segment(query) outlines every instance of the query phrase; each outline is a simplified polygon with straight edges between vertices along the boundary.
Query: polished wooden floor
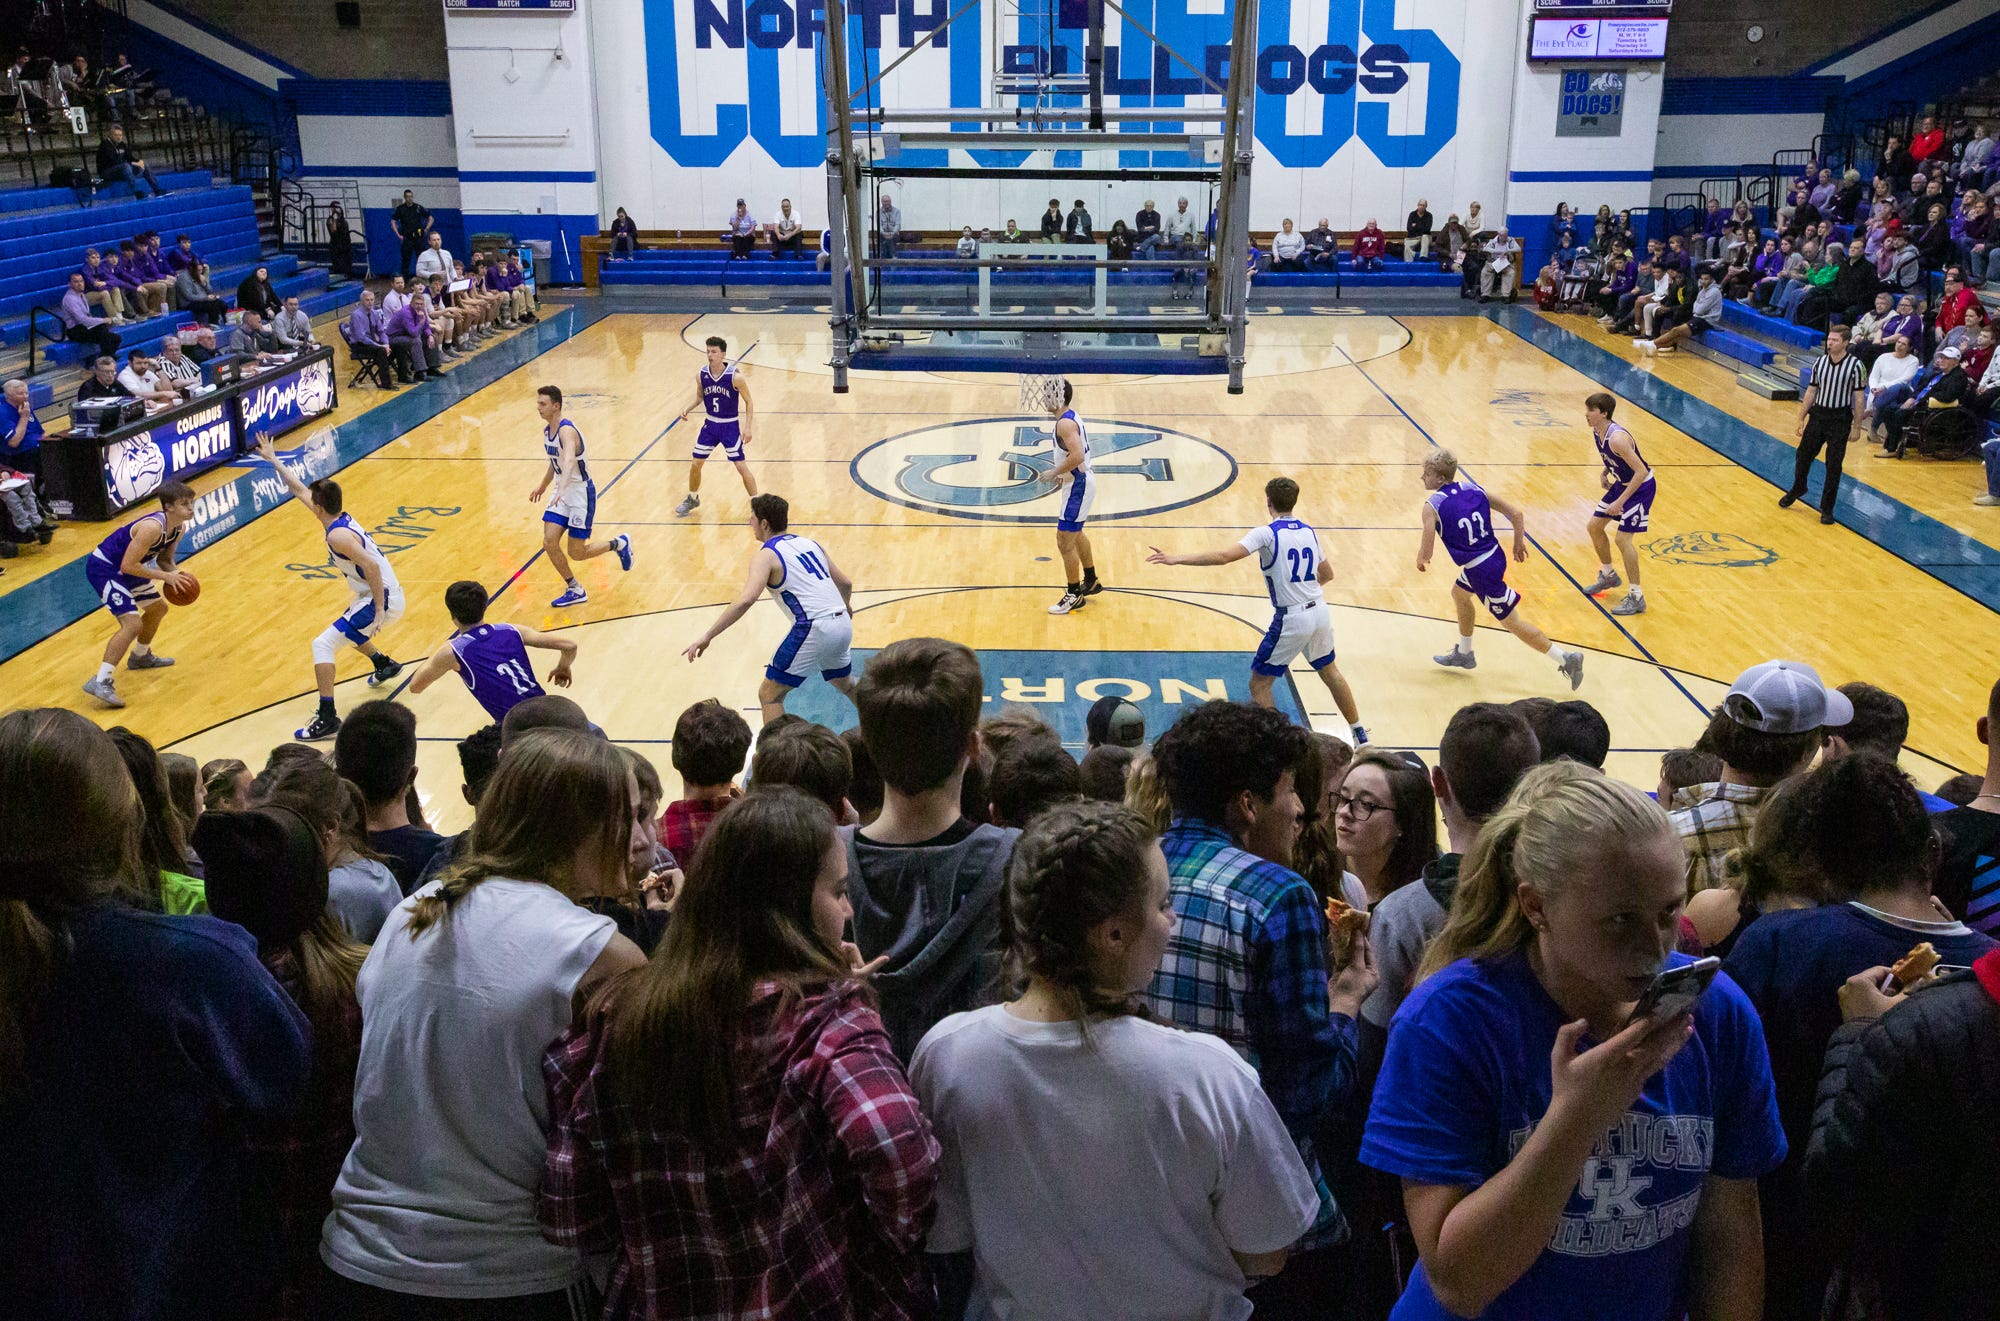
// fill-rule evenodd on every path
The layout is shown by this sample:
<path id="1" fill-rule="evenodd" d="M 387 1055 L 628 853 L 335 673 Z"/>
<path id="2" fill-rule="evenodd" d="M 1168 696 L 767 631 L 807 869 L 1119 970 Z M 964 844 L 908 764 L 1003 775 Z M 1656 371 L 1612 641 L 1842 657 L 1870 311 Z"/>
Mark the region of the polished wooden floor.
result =
<path id="1" fill-rule="evenodd" d="M 1091 525 L 1105 595 L 1067 619 L 1045 614 L 1061 580 L 1049 524 L 943 514 L 884 489 L 908 458 L 1021 422 L 1014 378 L 928 373 L 857 373 L 851 394 L 831 393 L 824 321 L 772 311 L 699 316 L 611 315 L 340 474 L 350 510 L 372 527 L 396 520 L 395 563 L 410 611 L 380 642 L 397 658 L 420 658 L 449 634 L 442 589 L 458 577 L 506 585 L 490 617 L 573 631 L 582 648 L 574 694 L 613 737 L 650 752 L 673 788 L 666 747 L 678 711 L 709 695 L 753 712 L 762 667 L 786 625 L 765 603 L 694 665 L 678 652 L 739 586 L 749 543 L 743 488 L 726 463 L 710 463 L 697 515 L 675 520 L 695 426 L 673 422 L 690 398 L 703 337 L 722 333 L 749 363 L 757 414 L 751 458 L 762 485 L 791 500 L 795 529 L 820 537 L 857 584 L 856 646 L 928 632 L 1011 653 L 1250 652 L 1269 618 L 1254 567 L 1160 569 L 1144 563 L 1148 547 L 1220 547 L 1263 518 L 1264 481 L 1290 474 L 1333 562 L 1339 655 L 1378 743 L 1432 749 L 1450 712 L 1466 700 L 1569 695 L 1553 668 L 1497 629 L 1481 628 L 1477 672 L 1441 671 L 1430 660 L 1454 635 L 1443 562 L 1415 571 L 1421 460 L 1433 445 L 1449 446 L 1476 479 L 1527 508 L 1535 553 L 1509 575 L 1550 634 L 1590 651 L 1581 693 L 1609 718 L 1615 771 L 1650 787 L 1661 750 L 1689 743 L 1735 673 L 1773 655 L 1812 662 L 1831 683 L 1866 677 L 1902 694 L 1913 711 L 1908 765 L 1925 788 L 1981 757 L 1971 727 L 1995 674 L 1993 612 L 1848 530 L 1775 508 L 1771 485 L 1636 407 L 1621 412 L 1661 477 L 1644 569 L 1650 612 L 1616 621 L 1578 588 L 1597 572 L 1585 527 L 1600 487 L 1581 402 L 1598 384 L 1495 324 L 1475 318 L 1294 315 L 1256 320 L 1246 393 L 1229 397 L 1218 378 L 1081 379 L 1077 405 L 1099 434 L 1129 422 L 1176 432 L 1168 475 L 1135 472 L 1104 484 L 1110 512 L 1156 511 Z M 100 611 L 0 667 L 6 703 L 69 705 L 203 758 L 231 754 L 255 762 L 311 716 L 309 643 L 345 602 L 310 516 L 284 506 L 198 554 L 203 600 L 170 616 L 157 644 L 175 669 L 119 676 L 129 709 L 104 713 L 81 693 L 110 627 Z M 528 500 L 543 463 L 533 390 L 544 382 L 564 388 L 600 490 L 599 528 L 632 534 L 638 563 L 628 575 L 608 556 L 581 566 L 589 603 L 558 613 L 547 604 L 562 588 L 539 551 L 541 506 Z M 486 717 L 451 679 L 414 698 L 424 744 L 422 788 L 440 826 L 462 822 L 453 743 Z M 1657 370 L 1741 415 L 1750 397 L 1677 362 Z M 1317 726 L 1342 728 L 1322 687 L 1302 669 L 1297 690 Z M 342 659 L 342 709 L 370 696 L 352 652 Z M 1000 487 L 1012 469 L 988 453 L 957 475 Z M 1024 518 L 1052 514 L 1048 501 L 1018 506 Z"/>

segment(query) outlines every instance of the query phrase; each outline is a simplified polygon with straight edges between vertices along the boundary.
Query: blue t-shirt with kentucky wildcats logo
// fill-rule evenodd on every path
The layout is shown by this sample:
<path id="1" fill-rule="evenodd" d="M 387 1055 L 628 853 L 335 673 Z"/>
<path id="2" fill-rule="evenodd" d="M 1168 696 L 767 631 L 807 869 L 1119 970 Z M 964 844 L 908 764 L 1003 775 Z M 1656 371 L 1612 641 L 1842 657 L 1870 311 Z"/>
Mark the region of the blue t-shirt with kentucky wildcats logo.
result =
<path id="1" fill-rule="evenodd" d="M 1487 1321 L 1651 1321 L 1683 1315 L 1687 1291 L 1683 1270 L 1706 1177 L 1757 1178 L 1778 1166 L 1786 1151 L 1761 1024 L 1748 999 L 1726 976 L 1719 976 L 1696 1006 L 1693 1036 L 1582 1163 L 1575 1190 L 1546 1249 L 1527 1273 L 1480 1315 Z M 1397 1012 L 1360 1152 L 1362 1163 L 1415 1182 L 1476 1188 L 1498 1173 L 1525 1143 L 1549 1106 L 1550 1056 L 1565 1018 L 1519 952 L 1502 960 L 1456 962 L 1420 984 Z M 1456 1316 L 1437 1303 L 1420 1264 L 1392 1315 L 1393 1321 L 1449 1321 Z M 1690 961 L 1674 954 L 1670 967 Z"/>

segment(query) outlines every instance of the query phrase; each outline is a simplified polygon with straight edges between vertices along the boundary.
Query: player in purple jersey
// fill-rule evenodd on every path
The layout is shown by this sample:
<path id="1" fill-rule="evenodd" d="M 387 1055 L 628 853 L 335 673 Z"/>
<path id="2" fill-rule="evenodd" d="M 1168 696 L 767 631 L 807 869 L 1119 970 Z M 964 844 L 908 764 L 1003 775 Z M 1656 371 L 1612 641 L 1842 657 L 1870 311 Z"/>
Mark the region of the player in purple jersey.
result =
<path id="1" fill-rule="evenodd" d="M 555 651 L 560 658 L 547 680 L 558 688 L 570 687 L 578 643 L 514 624 L 484 622 L 490 598 L 481 583 L 464 579 L 448 586 L 444 599 L 457 631 L 425 661 L 411 682 L 411 692 L 420 693 L 445 675 L 457 671 L 468 690 L 497 724 L 512 707 L 530 698 L 546 695 L 535 675 L 526 650 L 530 647 Z"/>
<path id="2" fill-rule="evenodd" d="M 195 493 L 187 484 L 170 479 L 157 490 L 161 508 L 115 530 L 85 560 L 86 578 L 118 626 L 107 645 L 98 672 L 82 686 L 85 692 L 108 707 L 121 708 L 127 705 L 114 687 L 115 669 L 130 647 L 129 669 L 140 670 L 172 666 L 174 660 L 152 653 L 150 646 L 169 607 L 161 595 L 162 583 L 185 587 L 190 576 L 176 567 L 175 555 L 179 534 L 192 521 Z"/>
<path id="3" fill-rule="evenodd" d="M 1606 493 L 1588 522 L 1589 533 L 1600 562 L 1599 578 L 1586 590 L 1593 597 L 1622 585 L 1620 576 L 1612 567 L 1609 529 L 1615 524 L 1617 544 L 1629 585 L 1627 596 L 1609 608 L 1612 615 L 1629 616 L 1645 612 L 1646 601 L 1640 580 L 1640 564 L 1633 536 L 1647 531 L 1656 492 L 1655 474 L 1642 456 L 1630 431 L 1612 420 L 1617 400 L 1607 392 L 1592 393 L 1585 401 L 1586 419 L 1604 466 L 1602 480 Z"/>
<path id="4" fill-rule="evenodd" d="M 747 496 L 756 497 L 759 488 L 745 458 L 745 448 L 752 439 L 753 405 L 742 362 L 728 363 L 726 340 L 713 335 L 705 340 L 706 364 L 698 373 L 695 399 L 679 416 L 683 421 L 697 409 L 704 411 L 704 422 L 692 451 L 687 493 L 674 511 L 677 517 L 686 517 L 700 505 L 699 494 L 704 463 L 719 446 L 743 480 Z"/>
<path id="5" fill-rule="evenodd" d="M 1433 657 L 1439 666 L 1476 669 L 1473 647 L 1475 597 L 1506 629 L 1532 648 L 1550 657 L 1574 690 L 1581 684 L 1583 653 L 1558 646 L 1519 609 L 1519 595 L 1505 580 L 1506 557 L 1499 544 L 1491 516 L 1496 509 L 1512 526 L 1512 550 L 1515 561 L 1527 560 L 1525 514 L 1516 506 L 1490 494 L 1468 479 L 1459 479 L 1457 459 L 1449 451 L 1438 449 L 1426 456 L 1422 478 L 1428 493 L 1421 518 L 1422 540 L 1415 567 L 1424 572 L 1439 539 L 1460 571 L 1452 589 L 1459 633 L 1454 650 Z"/>

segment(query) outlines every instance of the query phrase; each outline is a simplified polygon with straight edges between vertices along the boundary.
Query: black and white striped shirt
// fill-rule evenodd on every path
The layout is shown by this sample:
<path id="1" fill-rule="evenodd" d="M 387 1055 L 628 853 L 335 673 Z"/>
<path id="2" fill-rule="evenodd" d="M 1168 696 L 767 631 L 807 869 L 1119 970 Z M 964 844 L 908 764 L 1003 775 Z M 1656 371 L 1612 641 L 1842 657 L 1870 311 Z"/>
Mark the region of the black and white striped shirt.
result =
<path id="1" fill-rule="evenodd" d="M 1851 410 L 1856 393 L 1865 387 L 1867 373 L 1858 356 L 1850 352 L 1837 364 L 1824 354 L 1814 362 L 1809 383 L 1814 392 L 1813 409 Z"/>

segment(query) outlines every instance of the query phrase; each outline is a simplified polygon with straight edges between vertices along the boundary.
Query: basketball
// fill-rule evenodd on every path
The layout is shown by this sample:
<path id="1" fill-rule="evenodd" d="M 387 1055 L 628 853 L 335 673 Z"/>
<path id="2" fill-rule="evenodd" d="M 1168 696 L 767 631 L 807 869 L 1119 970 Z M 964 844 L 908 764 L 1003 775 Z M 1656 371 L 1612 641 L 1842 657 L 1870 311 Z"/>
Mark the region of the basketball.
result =
<path id="1" fill-rule="evenodd" d="M 178 607 L 190 606 L 199 598 L 201 591 L 199 582 L 192 573 L 182 570 L 188 585 L 183 588 L 170 581 L 162 584 L 162 595 L 169 604 Z"/>

